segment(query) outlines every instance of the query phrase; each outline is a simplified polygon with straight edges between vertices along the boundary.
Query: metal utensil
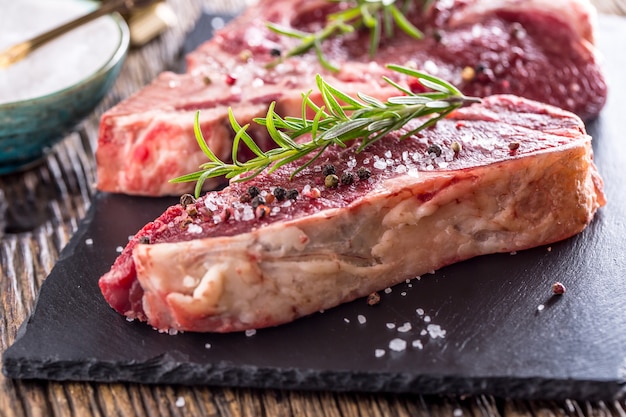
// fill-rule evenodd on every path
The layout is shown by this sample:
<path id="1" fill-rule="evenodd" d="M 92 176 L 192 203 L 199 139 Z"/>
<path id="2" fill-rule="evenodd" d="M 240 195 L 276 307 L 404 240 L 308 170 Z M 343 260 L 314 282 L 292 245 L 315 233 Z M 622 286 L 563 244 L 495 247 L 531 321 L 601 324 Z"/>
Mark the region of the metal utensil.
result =
<path id="1" fill-rule="evenodd" d="M 136 8 L 148 6 L 157 0 L 111 0 L 102 3 L 100 7 L 91 12 L 32 38 L 12 46 L 0 53 L 0 68 L 5 68 L 19 61 L 24 58 L 30 53 L 39 47 L 52 40 L 82 25 L 92 21 L 102 16 L 115 12 L 126 13 Z"/>

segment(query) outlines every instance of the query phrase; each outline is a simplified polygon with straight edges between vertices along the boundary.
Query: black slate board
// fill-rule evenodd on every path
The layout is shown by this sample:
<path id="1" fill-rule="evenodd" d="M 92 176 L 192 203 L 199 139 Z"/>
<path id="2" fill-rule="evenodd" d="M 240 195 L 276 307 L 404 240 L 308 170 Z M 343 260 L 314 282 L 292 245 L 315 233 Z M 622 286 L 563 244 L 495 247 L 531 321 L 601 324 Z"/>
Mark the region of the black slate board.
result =
<path id="1" fill-rule="evenodd" d="M 600 23 L 600 49 L 605 51 L 611 91 L 608 104 L 599 119 L 587 126 L 593 135 L 596 160 L 605 181 L 609 203 L 582 234 L 557 244 L 516 253 L 485 256 L 460 263 L 393 288 L 392 293 L 383 293 L 380 305 L 370 308 L 363 299 L 275 328 L 259 330 L 256 334 L 161 334 L 141 323 L 127 321 L 109 308 L 98 291 L 97 280 L 117 256 L 116 249 L 147 221 L 151 220 L 176 199 L 154 199 L 98 194 L 88 214 L 43 285 L 34 312 L 3 357 L 3 373 L 12 378 L 214 385 L 355 391 L 467 394 L 485 393 L 503 397 L 536 398 L 610 399 L 623 397 L 626 391 L 626 162 L 621 121 L 626 94 L 626 20 L 602 16 Z M 409 342 L 405 351 L 390 351 L 389 342 L 396 337 Z M 552 296 L 551 284 L 557 280 L 567 285 L 566 295 Z M 425 333 L 428 324 L 437 324 L 446 332 L 444 338 Z M 409 322 L 412 330 L 402 333 L 398 328 Z M 376 349 L 385 349 L 383 357 L 375 357 Z M 366 317 L 366 324 L 359 323 L 358 315 Z M 417 339 L 423 347 L 411 345 Z M 422 317 L 415 310 L 424 309 Z"/>

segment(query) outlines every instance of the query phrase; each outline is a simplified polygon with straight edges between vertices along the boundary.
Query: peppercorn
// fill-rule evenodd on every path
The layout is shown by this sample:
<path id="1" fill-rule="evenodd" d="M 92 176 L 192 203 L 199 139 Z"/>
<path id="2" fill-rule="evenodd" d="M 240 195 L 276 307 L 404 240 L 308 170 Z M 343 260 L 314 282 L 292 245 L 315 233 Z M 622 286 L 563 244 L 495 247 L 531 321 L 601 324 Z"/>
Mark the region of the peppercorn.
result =
<path id="1" fill-rule="evenodd" d="M 345 185 L 349 185 L 353 183 L 354 179 L 354 175 L 348 172 L 344 172 L 341 177 L 341 183 Z"/>
<path id="2" fill-rule="evenodd" d="M 338 186 L 339 180 L 338 176 L 334 174 L 328 174 L 330 175 L 326 175 L 324 183 L 327 188 L 334 188 Z"/>
<path id="3" fill-rule="evenodd" d="M 150 237 L 148 236 L 142 236 L 138 239 L 138 243 L 143 244 L 150 244 Z"/>
<path id="4" fill-rule="evenodd" d="M 249 193 L 245 193 L 241 195 L 239 201 L 242 203 L 246 203 L 250 202 L 252 198 Z"/>
<path id="5" fill-rule="evenodd" d="M 195 205 L 191 205 L 186 208 L 187 215 L 191 217 L 195 217 L 198 216 L 198 211 Z"/>
<path id="6" fill-rule="evenodd" d="M 429 154 L 433 154 L 437 157 L 439 157 L 441 155 L 442 151 L 441 147 L 435 144 L 433 144 L 428 147 L 427 152 Z"/>
<path id="7" fill-rule="evenodd" d="M 362 167 L 361 167 L 357 170 L 357 174 L 360 180 L 365 180 L 369 179 L 371 175 L 371 171 L 369 169 Z"/>
<path id="8" fill-rule="evenodd" d="M 276 187 L 273 191 L 273 195 L 275 196 L 278 201 L 284 201 L 287 195 L 287 191 L 285 188 L 281 187 Z"/>
<path id="9" fill-rule="evenodd" d="M 275 196 L 271 194 L 269 194 L 264 197 L 266 202 L 266 204 L 270 204 L 274 202 L 275 198 Z"/>
<path id="10" fill-rule="evenodd" d="M 277 48 L 274 48 L 270 49 L 270 55 L 273 57 L 280 57 L 281 55 L 281 50 Z"/>
<path id="11" fill-rule="evenodd" d="M 330 164 L 328 164 L 324 166 L 322 170 L 322 173 L 325 177 L 329 175 L 336 174 L 336 170 L 334 165 Z"/>
<path id="12" fill-rule="evenodd" d="M 224 208 L 220 214 L 220 220 L 223 222 L 229 220 L 232 214 L 232 209 L 230 208 Z"/>
<path id="13" fill-rule="evenodd" d="M 433 34 L 433 39 L 438 43 L 442 41 L 443 36 L 440 30 L 434 30 L 432 36 Z"/>
<path id="14" fill-rule="evenodd" d="M 453 153 L 458 153 L 462 150 L 462 146 L 459 142 L 455 141 L 451 143 L 451 149 L 455 152 Z"/>
<path id="15" fill-rule="evenodd" d="M 188 205 L 193 204 L 196 202 L 195 198 L 190 194 L 183 194 L 180 198 L 180 203 L 183 208 L 186 208 Z"/>
<path id="16" fill-rule="evenodd" d="M 260 191 L 258 187 L 254 186 L 250 186 L 247 191 L 250 196 L 251 197 L 253 198 L 259 195 L 260 193 Z"/>
<path id="17" fill-rule="evenodd" d="M 565 293 L 566 289 L 564 285 L 560 282 L 555 282 L 552 286 L 552 290 L 553 294 L 557 295 L 561 295 Z"/>
<path id="18" fill-rule="evenodd" d="M 256 209 L 258 207 L 261 205 L 265 205 L 266 202 L 263 196 L 259 195 L 258 195 L 254 197 L 251 202 L 251 206 Z"/>
<path id="19" fill-rule="evenodd" d="M 255 208 L 255 214 L 257 218 L 261 219 L 268 215 L 269 215 L 270 210 L 269 209 L 266 205 L 262 204 Z"/>
<path id="20" fill-rule="evenodd" d="M 299 192 L 295 189 L 291 189 L 287 191 L 286 196 L 287 199 L 296 200 L 298 196 Z"/>
<path id="21" fill-rule="evenodd" d="M 369 294 L 367 298 L 367 304 L 371 306 L 378 304 L 380 301 L 380 295 L 376 292 L 372 292 L 374 293 Z"/>
<path id="22" fill-rule="evenodd" d="M 510 142 L 508 146 L 511 151 L 515 151 L 516 150 L 520 147 L 520 143 L 518 142 Z"/>

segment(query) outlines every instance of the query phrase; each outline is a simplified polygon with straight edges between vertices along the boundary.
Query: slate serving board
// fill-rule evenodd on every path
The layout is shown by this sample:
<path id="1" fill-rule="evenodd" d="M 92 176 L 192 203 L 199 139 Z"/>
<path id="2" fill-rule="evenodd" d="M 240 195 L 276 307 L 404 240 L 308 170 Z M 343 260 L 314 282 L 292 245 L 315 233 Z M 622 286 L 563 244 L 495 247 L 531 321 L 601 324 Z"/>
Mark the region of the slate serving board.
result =
<path id="1" fill-rule="evenodd" d="M 518 398 L 614 399 L 626 394 L 626 160 L 622 103 L 626 102 L 626 20 L 603 16 L 600 22 L 600 49 L 606 53 L 606 67 L 611 89 L 608 104 L 599 119 L 589 125 L 598 166 L 606 182 L 605 189 L 609 202 L 584 232 L 566 241 L 517 253 L 485 256 L 466 261 L 394 287 L 390 293 L 381 293 L 381 304 L 371 307 L 362 299 L 279 327 L 259 330 L 256 334 L 161 334 L 142 323 L 126 321 L 108 307 L 97 288 L 98 277 L 107 271 L 117 255 L 116 248 L 176 199 L 148 199 L 98 193 L 90 210 L 43 285 L 33 316 L 21 327 L 17 340 L 3 355 L 3 372 L 10 378 L 212 385 L 380 392 L 412 392 L 426 394 L 486 394 Z M 561 280 L 568 290 L 563 296 L 552 296 L 551 284 Z M 206 24 L 192 34 L 196 41 L 206 38 Z M 408 343 L 404 350 L 393 351 L 394 338 Z"/>

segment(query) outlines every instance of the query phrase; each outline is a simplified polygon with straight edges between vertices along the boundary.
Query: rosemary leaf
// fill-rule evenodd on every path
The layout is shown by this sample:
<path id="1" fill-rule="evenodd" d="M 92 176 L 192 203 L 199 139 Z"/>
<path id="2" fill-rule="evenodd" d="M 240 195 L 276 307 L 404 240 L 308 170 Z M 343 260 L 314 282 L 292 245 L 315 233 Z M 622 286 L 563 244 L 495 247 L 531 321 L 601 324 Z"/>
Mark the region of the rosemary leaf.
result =
<path id="1" fill-rule="evenodd" d="M 233 163 L 224 163 L 212 152 L 202 135 L 198 112 L 195 117 L 194 130 L 199 145 L 210 161 L 201 165 L 200 170 L 171 180 L 173 182 L 197 181 L 195 192 L 198 197 L 204 183 L 209 178 L 221 176 L 237 181 L 245 181 L 255 177 L 266 170 L 270 173 L 285 165 L 300 163 L 291 173 L 291 177 L 303 171 L 322 155 L 331 146 L 347 147 L 351 141 L 359 141 L 357 152 L 384 138 L 391 132 L 401 129 L 411 120 L 419 118 L 423 122 L 402 135 L 402 140 L 435 124 L 456 109 L 469 104 L 479 102 L 478 98 L 464 96 L 456 87 L 436 77 L 408 68 L 390 65 L 389 69 L 415 78 L 425 87 L 435 90 L 422 93 L 413 93 L 407 88 L 384 78 L 403 95 L 389 98 L 385 102 L 359 92 L 356 98 L 327 83 L 319 74 L 316 78 L 316 83 L 325 106 L 318 106 L 311 98 L 311 91 L 302 94 L 301 117 L 282 117 L 275 112 L 275 103 L 270 104 L 265 117 L 253 119 L 255 123 L 265 127 L 275 146 L 264 152 L 247 132 L 248 124 L 241 126 L 230 109 L 229 114 L 230 123 L 235 132 L 231 154 Z M 252 159 L 242 162 L 236 160 L 242 143 L 256 155 Z M 313 119 L 307 117 L 314 112 Z"/>

